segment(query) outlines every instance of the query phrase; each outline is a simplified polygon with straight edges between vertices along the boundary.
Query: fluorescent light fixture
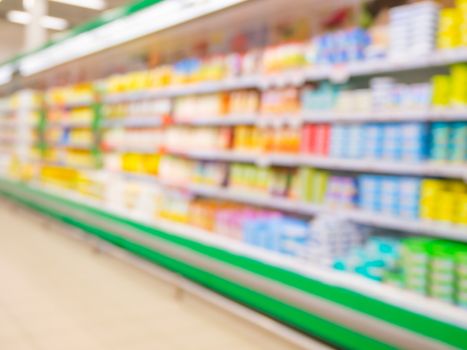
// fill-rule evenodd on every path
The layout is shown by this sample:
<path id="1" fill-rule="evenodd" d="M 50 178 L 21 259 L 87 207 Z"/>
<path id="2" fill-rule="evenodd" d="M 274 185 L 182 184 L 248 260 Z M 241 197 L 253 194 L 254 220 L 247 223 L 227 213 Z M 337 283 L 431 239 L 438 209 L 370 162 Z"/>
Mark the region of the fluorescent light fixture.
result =
<path id="1" fill-rule="evenodd" d="M 65 19 L 56 17 L 49 16 L 45 16 L 40 19 L 40 23 L 44 28 L 61 31 L 68 27 L 68 23 Z M 27 12 L 14 10 L 7 13 L 7 19 L 11 22 L 19 24 L 28 25 L 31 21 L 31 15 Z"/>
<path id="2" fill-rule="evenodd" d="M 105 0 L 52 0 L 52 1 L 73 6 L 85 8 L 95 10 L 104 10 L 107 6 L 107 4 Z"/>
<path id="3" fill-rule="evenodd" d="M 119 18 L 93 30 L 83 33 L 35 53 L 27 56 L 20 61 L 20 71 L 23 76 L 33 75 L 61 64 L 116 46 L 143 36 L 163 30 L 199 17 L 245 2 L 250 0 L 168 0 L 151 6 L 125 17 Z"/>
<path id="4" fill-rule="evenodd" d="M 0 85 L 2 85 L 6 84 L 10 82 L 13 74 L 13 68 L 11 64 L 5 64 L 7 65 L 0 66 Z"/>

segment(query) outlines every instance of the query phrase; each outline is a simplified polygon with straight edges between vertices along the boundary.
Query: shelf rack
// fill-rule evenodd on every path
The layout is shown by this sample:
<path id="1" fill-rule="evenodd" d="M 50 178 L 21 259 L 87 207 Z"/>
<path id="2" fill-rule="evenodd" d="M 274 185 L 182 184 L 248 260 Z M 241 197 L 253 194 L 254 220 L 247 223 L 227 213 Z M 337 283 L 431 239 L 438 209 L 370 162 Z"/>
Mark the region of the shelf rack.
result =
<path id="1" fill-rule="evenodd" d="M 103 209 L 103 205 L 89 202 L 61 191 L 55 192 L 0 179 L 0 192 L 35 209 L 108 241 L 186 276 L 238 301 L 278 319 L 310 335 L 322 337 L 338 347 L 353 347 L 367 349 L 409 348 L 431 350 L 465 346 L 464 341 L 467 337 L 467 328 L 465 312 L 437 302 L 418 297 L 408 292 L 377 284 L 359 277 L 319 268 L 218 237 L 198 229 L 161 220 L 130 217 L 129 213 Z M 127 92 L 105 96 L 103 103 L 108 104 L 252 88 L 261 90 L 281 86 L 297 86 L 309 81 L 329 80 L 339 82 L 357 77 L 425 69 L 467 61 L 467 48 L 433 53 L 429 56 L 394 60 L 386 60 L 357 63 L 339 67 L 319 66 L 277 74 L 249 76 L 182 86 L 173 86 L 147 91 Z M 341 170 L 361 171 L 457 178 L 466 177 L 464 167 L 423 164 L 344 160 L 280 154 L 262 155 L 256 160 L 255 155 L 230 152 L 178 152 L 173 149 L 172 153 L 195 159 L 252 162 L 268 165 L 292 166 L 305 165 Z M 173 124 L 200 126 L 242 125 L 273 126 L 287 125 L 298 126 L 304 123 L 318 122 L 451 121 L 467 119 L 467 110 L 407 111 L 338 113 L 326 111 L 298 112 L 294 115 L 274 116 L 253 115 L 210 118 L 190 121 L 174 120 Z M 330 213 L 328 208 L 279 198 L 192 184 L 180 186 L 165 183 L 152 177 L 139 178 L 163 186 L 176 188 L 203 196 L 225 199 L 309 215 Z M 467 233 L 465 228 L 415 220 L 407 220 L 355 210 L 341 210 L 340 216 L 360 223 L 466 242 Z M 97 136 L 102 127 L 156 127 L 162 124 L 156 117 L 154 121 L 129 120 L 93 123 L 93 130 Z M 50 55 L 58 60 L 34 69 L 33 60 L 19 65 L 23 75 L 34 74 L 61 62 L 59 55 Z M 94 104 L 96 114 L 101 114 L 100 105 Z M 82 107 L 80 103 L 67 106 Z"/>
<path id="2" fill-rule="evenodd" d="M 338 66 L 319 66 L 269 75 L 258 75 L 229 78 L 223 80 L 197 83 L 175 86 L 167 86 L 152 90 L 115 93 L 106 95 L 103 101 L 108 104 L 143 100 L 147 99 L 168 98 L 187 95 L 212 93 L 216 92 L 255 88 L 260 89 L 268 89 L 273 87 L 292 86 L 299 86 L 308 81 L 334 80 L 336 75 L 345 76 L 344 81 L 353 77 L 367 76 L 400 72 L 417 69 L 429 69 L 467 61 L 467 48 L 438 51 L 423 57 L 408 57 L 402 60 L 384 59 L 372 61 L 367 61 Z"/>

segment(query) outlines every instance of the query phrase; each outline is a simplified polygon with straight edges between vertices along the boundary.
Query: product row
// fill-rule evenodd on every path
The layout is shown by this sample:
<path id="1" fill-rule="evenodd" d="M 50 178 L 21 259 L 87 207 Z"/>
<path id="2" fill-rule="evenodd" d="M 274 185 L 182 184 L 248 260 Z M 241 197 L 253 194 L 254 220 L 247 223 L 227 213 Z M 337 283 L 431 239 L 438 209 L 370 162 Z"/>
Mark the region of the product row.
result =
<path id="1" fill-rule="evenodd" d="M 394 78 L 388 77 L 378 77 L 369 80 L 369 88 L 363 88 L 357 85 L 347 84 L 334 84 L 327 82 L 307 84 L 303 87 L 285 87 L 265 90 L 261 92 L 257 90 L 244 90 L 185 96 L 174 98 L 173 105 L 169 99 L 152 99 L 135 102 L 107 105 L 105 113 L 108 118 L 156 117 L 165 116 L 171 114 L 175 121 L 185 122 L 200 119 L 260 114 L 265 117 L 277 115 L 295 117 L 300 113 L 313 112 L 330 112 L 350 114 L 357 113 L 368 113 L 371 120 L 371 113 L 383 112 L 388 113 L 400 111 L 424 111 L 431 107 L 442 108 L 467 106 L 467 64 L 456 64 L 451 67 L 449 75 L 434 75 L 429 82 L 414 83 L 410 84 L 399 82 Z"/>
<path id="2" fill-rule="evenodd" d="M 329 66 L 376 60 L 388 57 L 389 59 L 414 58 L 432 53 L 437 49 L 451 49 L 462 46 L 467 46 L 467 38 L 464 34 L 467 21 L 467 6 L 465 0 L 457 0 L 455 7 L 442 8 L 434 2 L 427 1 L 391 8 L 387 14 L 383 11 L 368 29 L 356 27 L 331 31 L 324 27 L 307 40 L 281 43 L 273 46 L 256 45 L 242 53 L 236 52 L 185 58 L 179 61 L 163 63 L 154 69 L 112 76 L 104 82 L 104 88 L 108 93 L 149 89 L 171 85 L 177 85 L 203 81 L 210 81 L 257 74 L 264 74 L 299 68 Z"/>
<path id="3" fill-rule="evenodd" d="M 231 151 L 254 155 L 267 154 L 299 154 L 344 159 L 403 161 L 407 162 L 436 161 L 464 164 L 467 160 L 467 122 L 437 122 L 433 123 L 413 122 L 400 122 L 402 123 L 306 124 L 302 126 L 262 127 L 251 126 L 223 127 L 194 127 L 172 126 L 161 128 L 124 128 L 108 129 L 103 135 L 103 144 L 105 150 L 119 150 L 131 152 L 186 152 L 207 151 L 214 152 Z M 88 129 L 75 129 L 71 131 L 65 129 L 57 133 L 56 143 L 60 140 L 64 143 L 68 140 L 83 143 L 90 143 L 94 134 Z"/>
<path id="4" fill-rule="evenodd" d="M 170 156 L 163 156 L 159 161 L 158 177 L 163 183 L 184 187 L 194 184 L 213 186 L 225 186 L 236 193 L 243 193 L 251 195 L 266 195 L 281 198 L 287 198 L 331 208 L 347 209 L 358 208 L 371 212 L 404 218 L 432 220 L 460 224 L 467 224 L 467 186 L 463 181 L 428 179 L 413 177 L 374 175 L 353 175 L 304 167 L 296 169 L 273 167 L 263 167 L 240 163 L 229 164 L 213 162 L 198 162 Z"/>

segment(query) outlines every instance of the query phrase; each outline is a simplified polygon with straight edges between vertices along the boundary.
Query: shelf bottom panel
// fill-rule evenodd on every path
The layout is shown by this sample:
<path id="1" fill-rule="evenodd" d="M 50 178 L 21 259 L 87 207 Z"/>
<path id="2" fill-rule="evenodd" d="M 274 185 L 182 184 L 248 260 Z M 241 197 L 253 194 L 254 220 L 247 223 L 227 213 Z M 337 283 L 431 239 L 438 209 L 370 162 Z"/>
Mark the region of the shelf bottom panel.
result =
<path id="1" fill-rule="evenodd" d="M 283 268 L 271 265 L 244 255 L 208 245 L 195 240 L 180 236 L 113 213 L 57 196 L 18 182 L 2 179 L 0 183 L 0 193 L 45 214 L 107 241 L 132 253 L 184 276 L 227 297 L 268 315 L 307 334 L 320 338 L 338 347 L 352 349 L 392 349 L 397 348 L 420 349 L 435 349 L 464 348 L 467 332 L 465 325 L 460 325 L 412 311 L 376 298 Z"/>

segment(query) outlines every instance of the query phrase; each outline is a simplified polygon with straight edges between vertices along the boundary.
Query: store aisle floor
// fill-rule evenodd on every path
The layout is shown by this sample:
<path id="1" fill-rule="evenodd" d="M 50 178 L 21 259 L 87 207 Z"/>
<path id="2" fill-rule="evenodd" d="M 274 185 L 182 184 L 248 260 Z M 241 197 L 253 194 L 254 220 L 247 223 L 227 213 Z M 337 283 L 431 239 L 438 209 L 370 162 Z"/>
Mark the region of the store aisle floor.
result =
<path id="1" fill-rule="evenodd" d="M 254 349 L 281 350 L 294 349 L 287 343 L 193 297 L 185 297 L 181 301 L 174 297 L 175 288 L 123 262 L 102 254 L 96 254 L 90 247 L 42 225 L 28 214 L 14 211 L 0 204 L 0 350 L 7 350 L 218 350 L 247 350 Z"/>

